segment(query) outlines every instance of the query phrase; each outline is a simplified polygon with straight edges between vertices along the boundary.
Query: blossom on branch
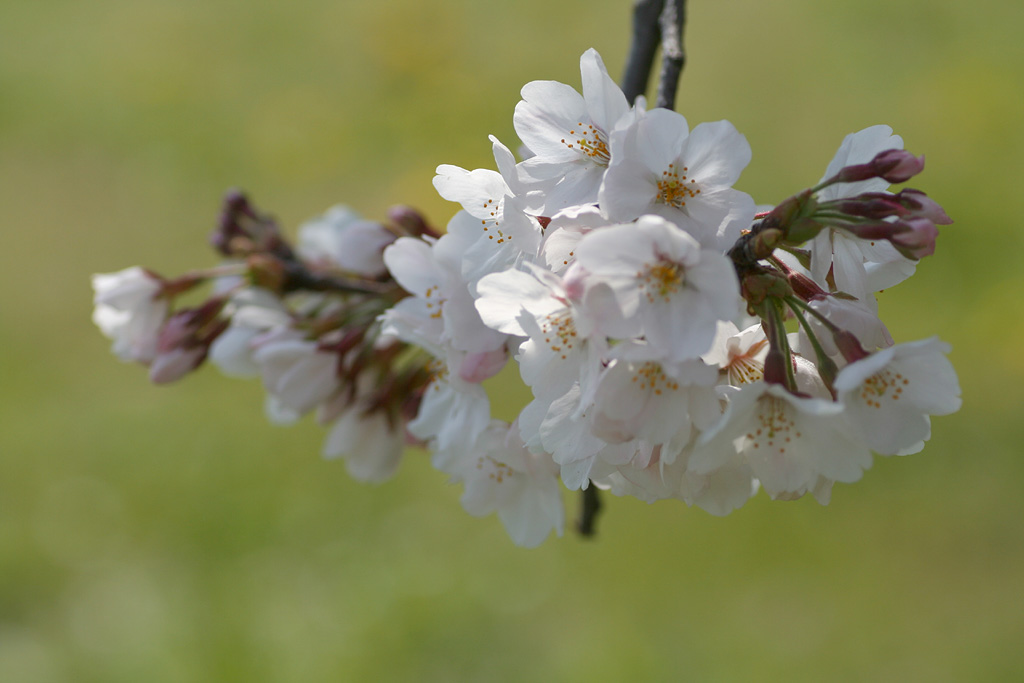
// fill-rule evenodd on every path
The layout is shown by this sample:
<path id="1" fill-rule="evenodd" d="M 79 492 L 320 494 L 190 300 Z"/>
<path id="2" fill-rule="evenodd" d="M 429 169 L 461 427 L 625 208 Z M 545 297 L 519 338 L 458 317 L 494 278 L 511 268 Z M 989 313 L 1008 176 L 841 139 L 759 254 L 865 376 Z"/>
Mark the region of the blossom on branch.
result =
<path id="1" fill-rule="evenodd" d="M 757 214 L 753 198 L 734 187 L 753 154 L 746 138 L 727 120 L 696 125 L 669 109 L 646 110 L 642 97 L 632 107 L 593 49 L 581 56 L 582 94 L 562 83 L 535 80 L 524 86 L 512 120 L 528 157 L 518 162 L 507 146 L 490 136 L 495 170 L 439 165 L 433 183 L 440 196 L 458 204 L 443 234 L 409 207 L 395 207 L 380 224 L 339 205 L 300 227 L 294 247 L 273 219 L 236 190 L 228 194 L 212 242 L 225 263 L 168 280 L 138 267 L 94 277 L 94 319 L 118 357 L 148 365 L 153 382 L 173 381 L 196 369 L 207 356 L 228 375 L 262 377 L 270 420 L 289 423 L 312 411 L 327 431 L 322 455 L 343 460 L 354 479 L 379 482 L 395 474 L 408 444 L 426 448 L 432 465 L 463 486 L 462 505 L 472 515 L 496 513 L 515 543 L 531 548 L 566 526 L 561 487 L 582 492 L 590 512 L 599 490 L 651 501 L 672 498 L 722 516 L 741 506 L 762 487 L 772 499 L 791 500 L 809 493 L 825 504 L 835 483 L 859 480 L 873 456 L 915 453 L 931 435 L 931 417 L 957 411 L 961 392 L 944 343 L 934 339 L 897 344 L 879 315 L 875 294 L 908 278 L 935 249 L 940 226 L 951 222 L 938 203 L 917 189 L 888 190 L 921 172 L 925 160 L 906 151 L 887 125 L 847 135 L 820 182 Z M 492 419 L 488 383 L 511 359 L 532 396 L 512 424 Z M 206 283 L 214 290 L 202 304 L 183 307 L 178 297 Z"/>
<path id="2" fill-rule="evenodd" d="M 149 364 L 157 354 L 158 333 L 168 314 L 168 301 L 162 297 L 163 283 L 161 278 L 140 267 L 133 267 L 115 273 L 97 274 L 92 277 L 92 285 L 95 293 L 93 319 L 104 335 L 113 341 L 112 352 L 122 360 Z"/>

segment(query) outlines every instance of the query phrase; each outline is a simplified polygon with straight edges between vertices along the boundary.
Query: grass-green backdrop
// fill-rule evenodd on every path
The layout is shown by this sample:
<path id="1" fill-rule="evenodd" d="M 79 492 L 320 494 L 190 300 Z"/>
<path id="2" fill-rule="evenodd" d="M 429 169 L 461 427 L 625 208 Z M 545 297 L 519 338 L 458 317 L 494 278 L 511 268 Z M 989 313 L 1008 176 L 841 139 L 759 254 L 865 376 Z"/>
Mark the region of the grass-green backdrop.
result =
<path id="1" fill-rule="evenodd" d="M 430 183 L 436 164 L 491 167 L 487 133 L 513 144 L 512 111 L 524 82 L 551 78 L 578 85 L 578 56 L 593 45 L 620 74 L 628 36 L 628 0 L 242 2 L 237 0 L 17 0 L 0 4 L 0 680 L 13 682 L 316 681 L 576 681 L 671 680 L 1010 681 L 1024 679 L 1024 377 L 1020 202 L 1024 145 L 1024 6 L 1016 0 L 818 2 L 814 0 L 692 2 L 679 107 L 692 123 L 728 118 L 747 135 L 755 155 L 738 186 L 768 204 L 816 181 L 846 133 L 888 122 L 929 165 L 916 184 L 936 198 L 956 220 L 912 280 L 882 295 L 882 309 L 897 341 L 938 335 L 952 343 L 965 399 L 959 414 L 934 420 L 934 438 L 920 456 L 878 460 L 857 485 L 837 485 L 831 505 L 770 502 L 763 494 L 723 520 L 680 504 L 609 498 L 596 542 L 568 535 L 529 552 L 512 546 L 496 518 L 472 519 L 458 506 L 459 489 L 412 454 L 394 481 L 374 488 L 351 481 L 340 464 L 318 458 L 323 431 L 309 421 L 288 429 L 269 426 L 261 412 L 261 387 L 206 371 L 168 389 L 149 386 L 141 368 L 118 363 L 92 324 L 89 274 L 142 264 L 168 274 L 216 262 L 206 243 L 223 189 L 242 186 L 290 228 L 338 201 L 380 218 L 391 203 L 409 202 L 443 223 L 455 208 L 436 197 Z"/>

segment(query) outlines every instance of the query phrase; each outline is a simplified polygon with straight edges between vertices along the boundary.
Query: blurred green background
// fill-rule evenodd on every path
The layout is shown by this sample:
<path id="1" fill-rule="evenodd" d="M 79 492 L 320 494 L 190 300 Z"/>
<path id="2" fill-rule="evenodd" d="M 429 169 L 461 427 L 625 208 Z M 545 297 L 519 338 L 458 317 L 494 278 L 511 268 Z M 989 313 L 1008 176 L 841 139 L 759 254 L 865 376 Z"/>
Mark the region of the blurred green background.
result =
<path id="1" fill-rule="evenodd" d="M 952 343 L 965 401 L 959 414 L 934 420 L 934 439 L 920 456 L 879 460 L 857 485 L 837 485 L 831 505 L 771 502 L 762 494 L 723 520 L 677 503 L 607 498 L 598 540 L 586 542 L 570 534 L 529 552 L 512 546 L 496 517 L 472 519 L 458 505 L 459 490 L 412 453 L 395 480 L 376 488 L 351 481 L 340 464 L 319 459 L 323 431 L 310 421 L 280 429 L 263 419 L 260 383 L 228 380 L 211 368 L 171 388 L 149 387 L 144 370 L 117 362 L 92 324 L 89 274 L 142 264 L 168 275 L 216 261 L 206 244 L 224 189 L 241 186 L 290 229 L 334 203 L 347 202 L 371 218 L 400 202 L 418 206 L 443 225 L 454 209 L 432 192 L 434 166 L 492 167 L 487 133 L 515 146 L 511 115 L 522 84 L 538 78 L 579 84 L 578 55 L 595 46 L 617 76 L 628 45 L 627 0 L 244 2 L 236 0 L 8 0 L 0 9 L 0 681 L 487 681 L 754 680 L 991 681 L 1024 679 L 1024 390 L 1022 233 L 1016 213 L 1024 154 L 1024 6 L 1016 0 L 958 3 L 900 0 L 691 3 L 679 107 L 692 123 L 728 118 L 748 137 L 755 155 L 739 186 L 768 204 L 816 181 L 846 133 L 888 122 L 929 165 L 917 182 L 956 219 L 913 279 L 881 297 L 884 315 L 899 342 L 937 334 Z"/>

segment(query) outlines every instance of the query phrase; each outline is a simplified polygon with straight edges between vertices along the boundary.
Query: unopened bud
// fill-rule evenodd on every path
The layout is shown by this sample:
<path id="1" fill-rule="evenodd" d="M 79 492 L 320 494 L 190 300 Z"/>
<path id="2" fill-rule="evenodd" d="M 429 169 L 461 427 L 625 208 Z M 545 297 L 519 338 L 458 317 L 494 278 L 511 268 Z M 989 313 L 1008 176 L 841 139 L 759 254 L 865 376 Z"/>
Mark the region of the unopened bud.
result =
<path id="1" fill-rule="evenodd" d="M 861 239 L 877 241 L 878 240 L 889 240 L 899 228 L 900 223 L 896 222 L 878 221 L 880 222 L 862 223 L 837 223 L 834 227 L 841 229 Z"/>
<path id="2" fill-rule="evenodd" d="M 914 216 L 928 219 L 937 225 L 947 225 L 953 222 L 939 204 L 927 196 L 924 192 L 915 189 L 905 188 L 893 197 L 899 202 Z"/>
<path id="3" fill-rule="evenodd" d="M 159 353 L 150 365 L 149 374 L 150 381 L 156 384 L 164 384 L 173 382 L 183 377 L 200 365 L 206 357 L 208 349 L 205 345 L 189 348 L 176 348 L 166 352 Z"/>
<path id="4" fill-rule="evenodd" d="M 416 237 L 426 235 L 434 237 L 440 237 L 440 233 L 435 229 L 431 227 L 424 216 L 414 208 L 402 205 L 397 205 L 392 207 L 388 211 L 388 218 L 405 233 L 410 236 Z"/>
<path id="5" fill-rule="evenodd" d="M 906 150 L 891 149 L 879 153 L 869 162 L 865 164 L 858 164 L 845 167 L 835 176 L 830 180 L 830 184 L 840 182 L 844 183 L 857 182 L 874 178 L 881 178 L 891 183 L 900 183 L 908 180 L 922 171 L 924 167 L 924 156 L 916 157 Z"/>
<path id="6" fill-rule="evenodd" d="M 210 242 L 218 252 L 226 256 L 230 256 L 237 253 L 240 247 L 252 246 L 248 244 L 242 246 L 239 239 L 245 237 L 244 231 L 239 224 L 240 217 L 245 216 L 252 217 L 252 211 L 247 198 L 240 190 L 232 189 L 227 192 L 223 198 L 217 228 L 210 236 Z M 249 240 L 240 240 L 246 242 Z"/>
<path id="7" fill-rule="evenodd" d="M 836 329 L 833 332 L 833 340 L 846 361 L 850 363 L 866 358 L 869 354 L 862 346 L 856 336 L 846 330 Z"/>
<path id="8" fill-rule="evenodd" d="M 810 301 L 826 297 L 828 293 L 814 281 L 801 273 L 790 269 L 787 273 L 787 280 L 795 295 L 805 301 Z"/>
<path id="9" fill-rule="evenodd" d="M 764 219 L 765 227 L 776 228 L 782 232 L 783 239 L 788 243 L 794 245 L 801 244 L 815 237 L 823 226 L 812 218 L 820 205 L 811 190 L 804 190 L 799 194 L 789 197 L 773 209 Z"/>
<path id="10" fill-rule="evenodd" d="M 908 208 L 898 200 L 898 196 L 885 193 L 864 193 L 853 197 L 840 200 L 829 204 L 829 208 L 834 208 L 846 215 L 875 220 L 880 220 L 894 216 L 903 216 L 908 212 Z"/>
<path id="11" fill-rule="evenodd" d="M 905 220 L 883 221 L 875 223 L 847 224 L 838 227 L 861 239 L 874 241 L 887 240 L 904 256 L 916 260 L 932 254 L 935 248 L 935 240 L 939 231 L 931 220 L 921 217 L 913 217 Z"/>
<path id="12" fill-rule="evenodd" d="M 878 176 L 892 183 L 903 183 L 923 171 L 924 167 L 924 156 L 916 157 L 912 154 L 904 150 L 888 150 L 878 154 L 871 162 L 878 170 Z"/>
<path id="13" fill-rule="evenodd" d="M 213 297 L 196 308 L 184 309 L 175 313 L 165 322 L 160 331 L 157 344 L 159 353 L 193 344 L 206 339 L 207 333 L 211 327 L 216 326 L 218 314 L 222 311 L 226 301 L 223 297 Z"/>
<path id="14" fill-rule="evenodd" d="M 918 260 L 935 252 L 935 241 L 938 234 L 938 229 L 931 221 L 925 218 L 913 218 L 899 223 L 902 229 L 894 233 L 889 239 L 899 252 L 908 258 Z"/>

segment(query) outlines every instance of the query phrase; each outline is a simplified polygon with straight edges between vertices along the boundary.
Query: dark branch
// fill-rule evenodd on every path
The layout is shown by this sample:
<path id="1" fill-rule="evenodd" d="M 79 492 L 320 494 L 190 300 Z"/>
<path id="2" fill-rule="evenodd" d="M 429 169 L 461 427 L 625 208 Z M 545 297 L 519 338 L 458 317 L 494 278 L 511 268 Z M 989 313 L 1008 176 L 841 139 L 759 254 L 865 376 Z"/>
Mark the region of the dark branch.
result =
<path id="1" fill-rule="evenodd" d="M 297 260 L 282 262 L 285 277 L 283 285 L 283 291 L 297 291 L 302 290 L 322 292 L 336 292 L 348 294 L 368 294 L 378 296 L 394 295 L 399 299 L 405 295 L 403 291 L 394 281 L 381 282 L 360 278 L 353 278 L 323 274 L 310 271 L 305 264 Z"/>
<path id="2" fill-rule="evenodd" d="M 593 537 L 596 533 L 596 518 L 602 506 L 598 490 L 592 482 L 588 487 L 581 492 L 581 508 L 580 517 L 577 521 L 576 527 L 581 536 L 588 538 Z"/>
<path id="3" fill-rule="evenodd" d="M 685 0 L 665 0 L 658 22 L 660 27 L 662 55 L 662 68 L 660 76 L 657 98 L 655 106 L 670 109 L 674 108 L 678 84 L 685 62 L 685 52 L 683 46 L 683 30 L 686 18 Z"/>
<path id="4" fill-rule="evenodd" d="M 633 11 L 633 34 L 625 71 L 622 82 L 622 88 L 628 102 L 632 105 L 637 97 L 646 93 L 654 58 L 661 36 L 658 22 L 666 0 L 635 0 Z"/>

